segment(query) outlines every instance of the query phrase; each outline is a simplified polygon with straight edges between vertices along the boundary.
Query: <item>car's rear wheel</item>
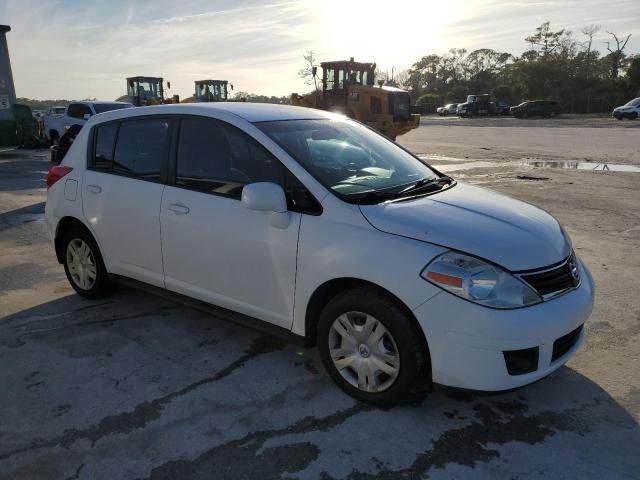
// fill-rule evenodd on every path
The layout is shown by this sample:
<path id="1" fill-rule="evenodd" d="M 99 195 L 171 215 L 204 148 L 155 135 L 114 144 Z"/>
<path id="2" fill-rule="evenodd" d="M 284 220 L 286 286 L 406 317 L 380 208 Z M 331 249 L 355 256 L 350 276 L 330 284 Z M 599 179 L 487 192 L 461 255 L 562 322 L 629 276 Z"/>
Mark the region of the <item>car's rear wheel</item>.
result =
<path id="1" fill-rule="evenodd" d="M 330 301 L 323 310 L 320 317 L 317 342 L 324 365 L 332 378 L 346 393 L 365 402 L 382 405 L 392 405 L 403 399 L 417 384 L 428 382 L 428 356 L 427 347 L 415 321 L 393 299 L 376 289 L 369 287 L 360 287 L 342 293 Z"/>
<path id="2" fill-rule="evenodd" d="M 66 275 L 71 285 L 78 294 L 86 298 L 92 299 L 104 297 L 112 292 L 112 283 L 107 272 L 97 244 L 89 232 L 81 228 L 77 228 L 70 231 L 65 237 L 63 244 L 63 262 Z"/>
<path id="3" fill-rule="evenodd" d="M 528 112 L 524 111 L 520 113 L 520 117 L 522 118 L 526 118 L 528 116 Z"/>
<path id="4" fill-rule="evenodd" d="M 638 118 L 638 114 L 637 112 L 633 112 L 629 115 L 629 118 L 630 120 L 634 120 Z"/>
<path id="5" fill-rule="evenodd" d="M 549 117 L 554 117 L 556 116 L 556 112 L 555 111 L 551 111 L 549 115 L 551 116 Z"/>

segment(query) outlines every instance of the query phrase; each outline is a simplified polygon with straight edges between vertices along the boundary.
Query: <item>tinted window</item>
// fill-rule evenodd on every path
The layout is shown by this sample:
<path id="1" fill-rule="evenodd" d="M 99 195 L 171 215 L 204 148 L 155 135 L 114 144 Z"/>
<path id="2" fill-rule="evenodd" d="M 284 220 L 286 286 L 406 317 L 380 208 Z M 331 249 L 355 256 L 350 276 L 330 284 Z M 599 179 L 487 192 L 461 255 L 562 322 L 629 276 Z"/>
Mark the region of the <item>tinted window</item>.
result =
<path id="1" fill-rule="evenodd" d="M 94 168 L 100 170 L 105 170 L 110 171 L 112 168 L 113 154 L 115 141 L 118 128 L 118 123 L 97 126 L 95 145 L 94 160 Z"/>
<path id="2" fill-rule="evenodd" d="M 87 106 L 83 104 L 70 104 L 68 108 L 68 116 L 79 119 L 83 119 L 84 115 L 87 114 L 91 115 L 91 109 Z"/>
<path id="3" fill-rule="evenodd" d="M 123 103 L 117 104 L 119 103 L 109 103 L 105 104 L 93 104 L 94 109 L 97 114 L 102 113 L 108 111 L 115 110 L 132 107 L 132 104 Z"/>
<path id="4" fill-rule="evenodd" d="M 145 119 L 141 120 L 129 121 L 121 123 L 117 138 L 113 167 L 114 173 L 136 177 L 148 180 L 158 181 L 160 177 L 161 166 L 167 141 L 169 126 L 168 120 L 162 119 Z"/>
<path id="5" fill-rule="evenodd" d="M 220 122 L 202 119 L 184 119 L 181 123 L 178 145 L 176 183 L 181 186 L 209 193 L 221 194 L 240 198 L 243 185 L 254 182 L 269 181 L 283 185 L 284 166 L 254 140 L 239 130 Z"/>

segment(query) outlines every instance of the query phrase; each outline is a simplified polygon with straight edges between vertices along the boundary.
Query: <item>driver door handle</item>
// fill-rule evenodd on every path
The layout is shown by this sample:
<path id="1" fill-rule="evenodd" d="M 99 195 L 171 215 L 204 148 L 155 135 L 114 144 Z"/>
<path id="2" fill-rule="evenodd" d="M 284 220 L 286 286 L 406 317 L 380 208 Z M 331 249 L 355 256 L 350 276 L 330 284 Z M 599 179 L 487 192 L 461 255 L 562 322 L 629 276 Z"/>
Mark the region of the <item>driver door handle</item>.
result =
<path id="1" fill-rule="evenodd" d="M 97 194 L 101 193 L 102 192 L 102 188 L 98 185 L 87 185 L 86 188 L 86 190 L 92 193 Z"/>
<path id="2" fill-rule="evenodd" d="M 171 203 L 173 204 L 169 204 L 167 208 L 177 214 L 187 214 L 191 211 L 190 210 L 187 206 L 181 204 L 175 203 Z"/>

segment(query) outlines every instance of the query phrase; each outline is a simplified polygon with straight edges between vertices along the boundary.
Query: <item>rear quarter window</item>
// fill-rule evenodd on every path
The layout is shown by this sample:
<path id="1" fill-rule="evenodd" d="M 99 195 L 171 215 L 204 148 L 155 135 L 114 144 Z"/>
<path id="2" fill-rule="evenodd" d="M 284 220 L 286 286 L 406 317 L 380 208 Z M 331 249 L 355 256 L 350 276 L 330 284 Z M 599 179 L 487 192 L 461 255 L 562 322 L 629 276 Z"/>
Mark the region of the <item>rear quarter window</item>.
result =
<path id="1" fill-rule="evenodd" d="M 170 122 L 166 119 L 154 119 L 148 119 L 125 121 L 121 123 L 118 131 L 113 162 L 113 172 L 121 175 L 130 176 L 152 181 L 159 181 L 162 163 L 166 150 Z"/>
<path id="2" fill-rule="evenodd" d="M 117 123 L 113 123 L 96 127 L 95 146 L 93 160 L 93 168 L 97 170 L 106 171 L 111 171 L 113 166 L 113 157 L 115 142 L 119 124 Z"/>

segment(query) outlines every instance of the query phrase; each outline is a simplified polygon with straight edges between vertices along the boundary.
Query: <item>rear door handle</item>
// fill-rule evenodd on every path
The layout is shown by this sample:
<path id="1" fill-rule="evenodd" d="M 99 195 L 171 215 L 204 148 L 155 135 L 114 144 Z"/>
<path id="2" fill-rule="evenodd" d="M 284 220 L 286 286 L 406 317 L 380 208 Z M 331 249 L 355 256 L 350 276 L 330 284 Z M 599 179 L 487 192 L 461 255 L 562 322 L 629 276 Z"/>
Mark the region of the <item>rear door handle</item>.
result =
<path id="1" fill-rule="evenodd" d="M 92 193 L 97 194 L 101 193 L 102 192 L 102 188 L 98 185 L 87 185 L 86 188 L 86 190 Z"/>
<path id="2" fill-rule="evenodd" d="M 191 211 L 190 210 L 187 206 L 181 204 L 173 203 L 169 204 L 167 208 L 177 214 L 187 214 Z"/>

